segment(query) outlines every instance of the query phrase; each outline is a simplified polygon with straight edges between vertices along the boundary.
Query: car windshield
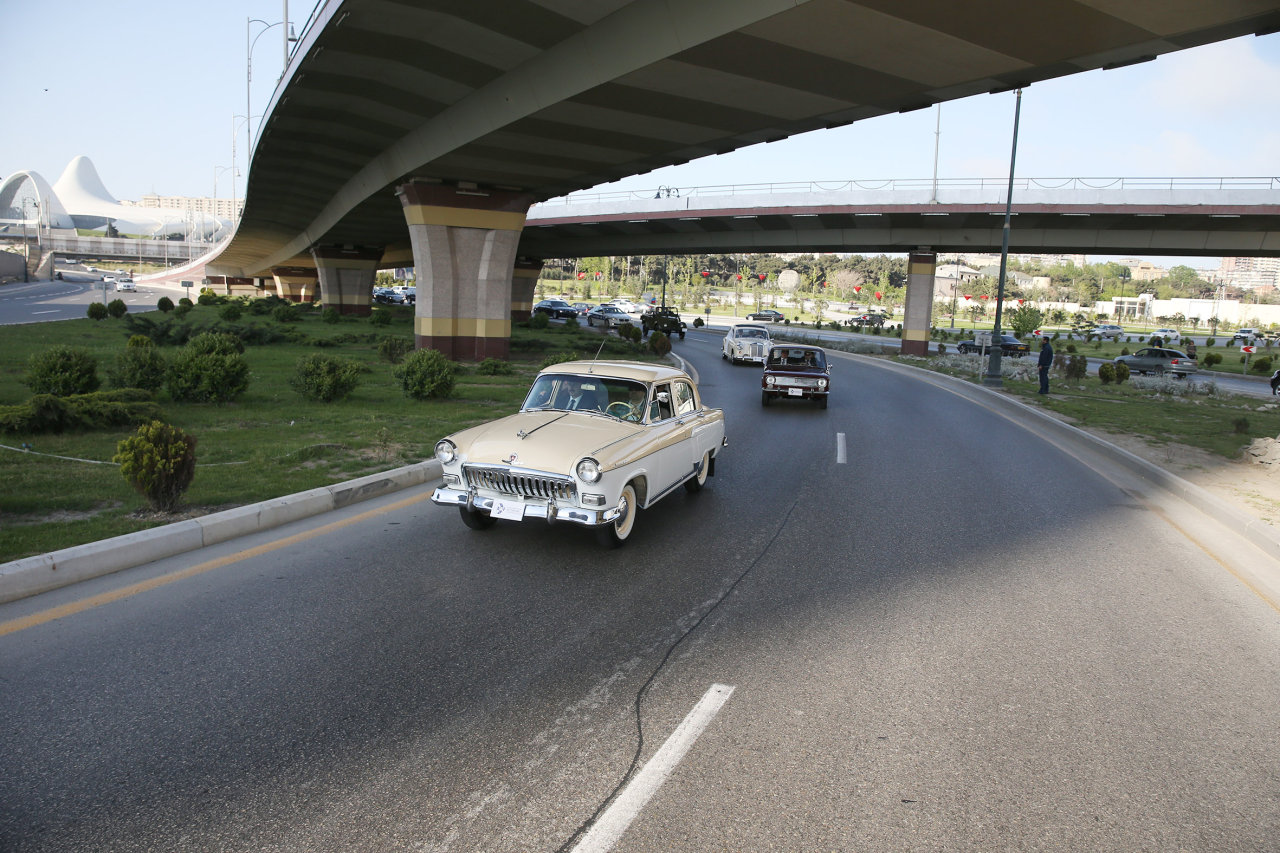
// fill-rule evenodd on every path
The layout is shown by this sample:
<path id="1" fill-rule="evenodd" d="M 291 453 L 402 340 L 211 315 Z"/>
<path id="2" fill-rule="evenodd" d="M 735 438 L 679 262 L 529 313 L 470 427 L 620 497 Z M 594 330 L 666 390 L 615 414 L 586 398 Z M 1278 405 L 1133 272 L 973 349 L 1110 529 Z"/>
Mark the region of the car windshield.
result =
<path id="1" fill-rule="evenodd" d="M 804 368 L 808 367 L 817 368 L 825 368 L 824 354 L 818 350 L 783 348 L 774 348 L 769 355 L 768 364 L 773 367 Z"/>
<path id="2" fill-rule="evenodd" d="M 751 327 L 737 329 L 735 336 L 738 338 L 746 338 L 761 339 L 768 338 L 768 333 L 762 329 Z"/>
<path id="3" fill-rule="evenodd" d="M 606 414 L 618 419 L 639 423 L 643 418 L 648 390 L 646 383 L 633 380 L 593 375 L 561 374 L 546 374 L 538 377 L 522 405 L 522 411 L 536 411 L 549 409 L 566 411 L 579 410 Z"/>

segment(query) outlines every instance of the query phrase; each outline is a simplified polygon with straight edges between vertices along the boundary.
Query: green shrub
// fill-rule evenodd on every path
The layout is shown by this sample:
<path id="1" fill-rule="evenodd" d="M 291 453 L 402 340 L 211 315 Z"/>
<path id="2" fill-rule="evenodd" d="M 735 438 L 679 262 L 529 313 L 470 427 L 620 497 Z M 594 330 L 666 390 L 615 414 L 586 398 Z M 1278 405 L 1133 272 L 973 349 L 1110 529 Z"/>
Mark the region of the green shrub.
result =
<path id="1" fill-rule="evenodd" d="M 700 317 L 695 317 L 693 324 L 694 328 L 700 328 L 705 325 L 704 320 Z"/>
<path id="2" fill-rule="evenodd" d="M 1243 415 L 1234 419 L 1232 423 L 1234 433 L 1239 434 L 1246 434 L 1249 430 L 1249 419 Z"/>
<path id="3" fill-rule="evenodd" d="M 175 306 L 172 300 L 167 296 L 162 296 L 157 302 L 157 309 L 163 313 L 167 313 L 174 310 Z"/>
<path id="4" fill-rule="evenodd" d="M 1250 371 L 1260 374 L 1268 374 L 1272 371 L 1273 359 L 1271 356 L 1263 356 L 1254 360 L 1250 367 Z"/>
<path id="5" fill-rule="evenodd" d="M 202 306 L 213 306 L 223 304 L 226 300 L 225 298 L 216 294 L 206 289 L 201 292 L 197 298 L 198 304 Z"/>
<path id="6" fill-rule="evenodd" d="M 120 442 L 113 460 L 121 466 L 121 473 L 129 484 L 147 499 L 153 508 L 162 511 L 171 511 L 177 507 L 194 477 L 196 439 L 178 428 L 155 420 L 140 427 L 134 435 Z"/>
<path id="7" fill-rule="evenodd" d="M 174 317 L 180 320 L 184 318 L 193 310 L 193 306 L 190 300 L 185 299 L 176 306 L 173 312 Z"/>
<path id="8" fill-rule="evenodd" d="M 1088 365 L 1086 356 L 1080 355 L 1069 355 L 1064 358 L 1062 369 L 1063 375 L 1069 380 L 1082 380 L 1087 374 Z"/>
<path id="9" fill-rule="evenodd" d="M 1201 362 L 1207 367 L 1222 363 L 1222 355 L 1219 353 L 1206 353 Z"/>
<path id="10" fill-rule="evenodd" d="M 291 385 L 302 397 L 324 403 L 345 399 L 358 385 L 361 366 L 353 361 L 320 354 L 314 354 L 301 357 L 295 366 L 295 374 L 290 381 Z"/>
<path id="11" fill-rule="evenodd" d="M 70 430 L 108 429 L 136 425 L 160 417 L 160 407 L 150 399 L 150 393 L 139 389 L 121 390 L 60 397 L 46 394 L 36 395 L 24 403 L 12 406 L 0 406 L 0 432 L 21 434 L 59 433 Z"/>
<path id="12" fill-rule="evenodd" d="M 249 379 L 248 363 L 241 354 L 243 346 L 234 336 L 215 333 L 203 333 L 193 338 L 175 357 L 167 372 L 167 387 L 172 398 L 176 401 L 224 403 L 235 400 L 247 390 Z"/>
<path id="13" fill-rule="evenodd" d="M 409 353 L 414 349 L 413 339 L 401 337 L 386 337 L 381 340 L 378 347 L 378 354 L 380 358 L 393 364 L 397 364 Z"/>
<path id="14" fill-rule="evenodd" d="M 1106 385 L 1116 381 L 1116 370 L 1115 365 L 1109 362 L 1103 362 L 1098 369 L 1098 376 L 1102 384 Z"/>
<path id="15" fill-rule="evenodd" d="M 477 367 L 477 373 L 484 375 L 510 375 L 515 372 L 513 367 L 508 361 L 495 358 L 485 358 Z"/>
<path id="16" fill-rule="evenodd" d="M 1205 346 L 1207 348 L 1211 347 L 1215 345 L 1215 339 L 1211 337 L 1207 338 Z"/>
<path id="17" fill-rule="evenodd" d="M 338 308 L 333 306 L 323 308 L 321 315 L 321 320 L 328 324 L 336 324 L 342 322 L 342 315 Z"/>
<path id="18" fill-rule="evenodd" d="M 547 314 L 539 312 L 534 312 L 529 319 L 529 328 L 536 330 L 544 330 L 548 328 L 550 319 Z"/>
<path id="19" fill-rule="evenodd" d="M 665 333 L 658 331 L 653 331 L 650 335 L 648 345 L 651 350 L 658 356 L 665 356 L 671 351 L 672 347 L 669 337 Z"/>
<path id="20" fill-rule="evenodd" d="M 22 382 L 36 394 L 51 394 L 57 396 L 88 393 L 98 390 L 100 382 L 96 372 L 97 366 L 96 360 L 87 350 L 61 345 L 29 356 L 27 372 Z"/>
<path id="21" fill-rule="evenodd" d="M 227 322 L 234 322 L 240 319 L 242 315 L 242 307 L 235 303 L 231 303 L 222 307 L 219 312 L 220 319 Z"/>
<path id="22" fill-rule="evenodd" d="M 1129 379 L 1131 371 L 1127 363 L 1123 362 L 1119 362 L 1114 365 L 1115 371 L 1115 381 L 1119 384 Z"/>
<path id="23" fill-rule="evenodd" d="M 130 339 L 128 346 L 116 356 L 114 364 L 108 371 L 108 381 L 114 388 L 138 388 L 153 392 L 157 391 L 164 385 L 167 369 L 167 365 L 163 356 L 147 337 L 135 336 Z M 142 340 L 146 345 L 134 345 L 135 340 Z"/>
<path id="24" fill-rule="evenodd" d="M 1131 354 L 1127 346 L 1122 348 L 1120 355 L 1123 356 L 1127 356 Z"/>
<path id="25" fill-rule="evenodd" d="M 88 318 L 97 321 L 105 319 L 109 316 L 109 312 L 107 306 L 100 302 L 92 302 L 88 304 L 87 313 Z"/>
<path id="26" fill-rule="evenodd" d="M 285 301 L 275 305 L 270 312 L 272 319 L 280 323 L 286 323 L 297 322 L 301 319 L 298 312 L 297 308 L 293 303 Z"/>
<path id="27" fill-rule="evenodd" d="M 194 304 L 190 298 L 185 296 L 179 299 L 178 306 L 183 306 L 192 307 Z"/>
<path id="28" fill-rule="evenodd" d="M 127 339 L 126 347 L 130 348 L 147 347 L 152 347 L 154 343 L 149 336 L 142 334 L 133 334 Z"/>
<path id="29" fill-rule="evenodd" d="M 405 395 L 420 400 L 436 398 L 447 398 L 454 388 L 457 366 L 436 349 L 418 349 L 405 358 L 402 364 L 393 369 L 393 374 L 400 382 Z"/>
<path id="30" fill-rule="evenodd" d="M 580 360 L 580 354 L 576 352 L 558 352 L 550 355 L 543 359 L 539 366 L 539 371 L 553 365 L 568 362 Z"/>
<path id="31" fill-rule="evenodd" d="M 383 308 L 374 308 L 369 317 L 370 325 L 379 326 L 389 326 L 392 322 L 392 313 L 389 309 Z"/>
<path id="32" fill-rule="evenodd" d="M 107 304 L 107 312 L 111 318 L 118 319 L 124 316 L 129 312 L 127 306 L 122 299 L 116 299 Z"/>

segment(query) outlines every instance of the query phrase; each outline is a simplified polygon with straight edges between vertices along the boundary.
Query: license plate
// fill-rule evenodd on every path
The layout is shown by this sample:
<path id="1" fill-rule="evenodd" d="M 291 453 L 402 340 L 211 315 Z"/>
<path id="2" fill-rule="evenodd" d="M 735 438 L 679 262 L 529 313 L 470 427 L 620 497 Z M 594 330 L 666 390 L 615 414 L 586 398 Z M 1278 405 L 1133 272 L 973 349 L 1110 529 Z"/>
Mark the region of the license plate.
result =
<path id="1" fill-rule="evenodd" d="M 803 396 L 803 388 L 792 388 L 788 389 L 788 396 Z"/>
<path id="2" fill-rule="evenodd" d="M 521 502 L 511 502 L 500 500 L 494 500 L 490 514 L 494 518 L 513 520 L 522 520 L 524 515 L 524 504 Z"/>

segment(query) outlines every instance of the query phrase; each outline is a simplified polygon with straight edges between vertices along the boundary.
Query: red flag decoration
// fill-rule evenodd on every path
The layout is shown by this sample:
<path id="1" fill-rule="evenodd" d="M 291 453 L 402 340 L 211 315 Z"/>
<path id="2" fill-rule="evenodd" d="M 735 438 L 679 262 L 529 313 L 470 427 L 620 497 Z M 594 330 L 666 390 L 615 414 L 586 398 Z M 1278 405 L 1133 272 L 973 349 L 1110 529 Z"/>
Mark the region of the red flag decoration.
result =
<path id="1" fill-rule="evenodd" d="M 708 271 L 704 270 L 701 273 L 702 277 L 707 278 L 710 274 Z"/>
<path id="2" fill-rule="evenodd" d="M 578 279 L 580 280 L 585 279 L 586 275 L 587 274 L 583 272 L 579 272 L 578 275 Z"/>
<path id="3" fill-rule="evenodd" d="M 855 292 L 860 293 L 862 286 L 855 286 Z"/>
<path id="4" fill-rule="evenodd" d="M 966 300 L 967 301 L 971 300 L 971 295 L 967 294 L 965 294 L 964 297 Z"/>
<path id="5" fill-rule="evenodd" d="M 821 286 L 822 288 L 826 288 L 828 285 L 826 281 L 821 282 Z"/>
<path id="6" fill-rule="evenodd" d="M 602 278 L 603 274 L 602 272 L 597 271 L 595 274 L 596 279 L 598 280 Z"/>
<path id="7" fill-rule="evenodd" d="M 990 299 L 989 298 L 989 296 L 987 295 L 981 295 L 980 298 L 984 300 Z"/>
<path id="8" fill-rule="evenodd" d="M 737 280 L 740 281 L 741 281 L 743 277 L 739 274 L 738 276 L 737 274 Z"/>
<path id="9" fill-rule="evenodd" d="M 875 293 L 875 298 L 879 301 L 882 297 L 882 293 L 878 291 L 876 292 Z"/>
<path id="10" fill-rule="evenodd" d="M 1024 302 L 1024 300 L 1022 299 L 1018 299 L 1017 301 L 1019 305 L 1022 305 Z"/>
<path id="11" fill-rule="evenodd" d="M 766 274 L 759 274 L 759 281 L 763 281 L 767 278 Z"/>

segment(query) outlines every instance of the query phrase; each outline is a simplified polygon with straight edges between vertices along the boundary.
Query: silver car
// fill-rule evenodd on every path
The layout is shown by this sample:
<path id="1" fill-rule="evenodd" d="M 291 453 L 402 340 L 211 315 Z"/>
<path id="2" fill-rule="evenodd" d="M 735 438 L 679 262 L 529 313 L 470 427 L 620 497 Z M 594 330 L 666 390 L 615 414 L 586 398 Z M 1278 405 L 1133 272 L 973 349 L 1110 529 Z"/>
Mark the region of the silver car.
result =
<path id="1" fill-rule="evenodd" d="M 1160 376 L 1168 374 L 1177 377 L 1185 377 L 1198 372 L 1198 363 L 1182 351 L 1166 348 L 1148 347 L 1139 350 L 1132 355 L 1120 356 L 1114 359 L 1115 364 L 1125 363 L 1131 372 L 1143 375 L 1150 373 Z"/>
<path id="2" fill-rule="evenodd" d="M 729 360 L 735 364 L 742 362 L 752 362 L 764 365 L 772 341 L 768 328 L 762 325 L 750 324 L 736 324 L 729 329 L 722 343 L 722 358 Z"/>

